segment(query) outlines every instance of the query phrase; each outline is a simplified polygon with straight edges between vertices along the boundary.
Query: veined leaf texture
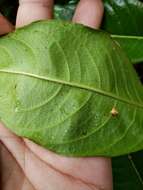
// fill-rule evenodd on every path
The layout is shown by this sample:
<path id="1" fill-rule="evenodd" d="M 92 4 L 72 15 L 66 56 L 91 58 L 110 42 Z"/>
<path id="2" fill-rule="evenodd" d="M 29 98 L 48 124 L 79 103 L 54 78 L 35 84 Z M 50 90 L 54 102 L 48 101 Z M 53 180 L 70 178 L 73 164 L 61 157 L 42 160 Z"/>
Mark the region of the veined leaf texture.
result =
<path id="1" fill-rule="evenodd" d="M 0 117 L 2 122 L 15 133 L 21 136 L 26 137 L 47 148 L 58 153 L 70 156 L 117 156 L 143 149 L 143 88 L 130 62 L 118 44 L 111 38 L 109 34 L 80 25 L 62 21 L 41 21 L 22 28 L 11 34 L 0 39 Z"/>

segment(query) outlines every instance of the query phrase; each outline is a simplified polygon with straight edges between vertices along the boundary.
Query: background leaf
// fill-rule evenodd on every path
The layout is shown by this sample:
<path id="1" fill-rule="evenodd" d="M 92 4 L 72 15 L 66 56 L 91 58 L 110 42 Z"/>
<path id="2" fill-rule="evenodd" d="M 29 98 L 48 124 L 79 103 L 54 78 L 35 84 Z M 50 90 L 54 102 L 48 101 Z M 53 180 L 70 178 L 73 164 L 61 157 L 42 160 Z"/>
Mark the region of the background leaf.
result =
<path id="1" fill-rule="evenodd" d="M 143 60 L 143 35 L 142 37 L 140 36 L 127 36 L 115 35 L 111 35 L 113 39 L 115 39 L 120 45 L 126 53 L 129 58 L 130 59 L 132 63 L 141 63 Z"/>
<path id="2" fill-rule="evenodd" d="M 109 32 L 113 34 L 125 35 L 129 35 L 142 36 L 143 34 L 143 26 L 142 22 L 143 18 L 143 4 L 141 1 L 137 0 L 104 0 L 105 10 L 105 14 L 104 21 L 102 27 L 104 29 Z"/>
<path id="3" fill-rule="evenodd" d="M 124 190 L 122 189 L 131 190 L 142 190 L 143 188 L 143 160 L 142 162 L 143 155 L 143 151 L 126 156 L 123 156 L 112 159 L 113 172 L 114 180 L 114 189 L 117 190 Z"/>
<path id="4" fill-rule="evenodd" d="M 78 0 L 69 0 L 71 1 L 67 1 L 67 3 L 63 5 L 59 4 L 58 5 L 59 1 L 57 1 L 57 5 L 55 5 L 54 10 L 55 15 L 54 13 L 54 15 L 56 19 L 69 20 L 71 20 L 75 10 Z"/>

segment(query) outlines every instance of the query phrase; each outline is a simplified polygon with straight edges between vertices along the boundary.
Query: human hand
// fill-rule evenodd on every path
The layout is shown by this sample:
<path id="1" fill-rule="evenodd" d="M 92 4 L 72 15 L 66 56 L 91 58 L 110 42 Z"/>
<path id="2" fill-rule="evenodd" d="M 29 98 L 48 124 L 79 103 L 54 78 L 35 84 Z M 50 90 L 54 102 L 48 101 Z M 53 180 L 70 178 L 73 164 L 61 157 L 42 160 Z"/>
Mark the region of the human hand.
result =
<path id="1" fill-rule="evenodd" d="M 26 139 L 21 138 L 17 136 L 12 133 L 0 123 L 0 131 L 1 153 L 0 157 L 1 163 L 2 179 L 1 184 L 2 190 L 71 190 L 112 190 L 112 179 L 111 160 L 108 158 L 95 157 L 89 158 L 69 158 L 62 156 L 56 154 L 41 147 Z M 21 0 L 18 12 L 16 26 L 19 27 L 31 23 L 32 21 L 46 19 L 51 19 L 52 17 L 53 0 Z M 103 12 L 103 8 L 101 0 L 81 0 L 76 10 L 75 14 L 73 18 L 73 22 L 83 23 L 81 24 L 87 25 L 93 28 L 99 28 L 102 18 Z M 2 34 L 7 32 L 13 30 L 13 26 L 1 16 L 0 19 L 0 28 L 4 28 L 0 32 Z"/>

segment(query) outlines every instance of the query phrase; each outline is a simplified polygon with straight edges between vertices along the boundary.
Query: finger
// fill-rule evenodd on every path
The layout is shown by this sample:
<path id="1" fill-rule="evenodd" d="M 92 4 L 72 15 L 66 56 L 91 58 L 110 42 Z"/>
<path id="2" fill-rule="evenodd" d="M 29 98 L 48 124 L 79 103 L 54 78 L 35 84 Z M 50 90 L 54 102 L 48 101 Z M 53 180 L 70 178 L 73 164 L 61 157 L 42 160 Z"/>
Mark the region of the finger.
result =
<path id="1" fill-rule="evenodd" d="M 39 20 L 43 20 L 52 18 L 52 16 L 54 0 L 19 0 L 19 6 L 18 10 L 16 23 L 16 27 L 20 27 L 31 23 L 31 22 Z"/>
<path id="2" fill-rule="evenodd" d="M 0 122 L 0 140 L 6 147 L 13 156 L 14 156 L 21 167 L 24 168 L 25 164 L 25 148 L 24 143 L 23 143 L 21 138 L 20 138 L 14 134 L 2 124 Z"/>
<path id="3" fill-rule="evenodd" d="M 0 169 L 1 177 L 1 181 L 0 185 L 1 189 L 6 190 L 10 190 L 14 188 L 14 190 L 34 190 L 32 186 L 29 182 L 25 177 L 21 169 L 17 163 L 15 159 L 3 144 L 0 141 L 0 163 L 1 167 Z"/>
<path id="4" fill-rule="evenodd" d="M 24 142 L 23 144 L 22 139 L 13 134 L 6 128 L 1 124 L 0 125 L 0 131 L 1 137 L 0 135 L 0 140 L 6 147 L 16 160 L 19 165 L 22 169 L 24 173 L 31 183 L 35 188 L 36 189 L 49 189 L 56 190 L 57 188 L 61 190 L 64 189 L 73 190 L 71 189 L 78 190 L 88 190 L 92 189 L 87 185 L 89 184 L 85 184 L 81 181 L 73 179 L 63 173 L 59 171 L 54 167 L 52 167 L 48 164 L 44 162 L 32 152 L 30 150 L 28 147 L 24 146 Z"/>
<path id="5" fill-rule="evenodd" d="M 35 188 L 35 189 L 44 190 L 58 190 L 56 189 L 62 190 L 66 189 L 71 190 L 91 190 L 91 189 L 88 184 L 86 184 L 81 181 L 77 179 L 72 178 L 72 177 L 67 175 L 62 172 L 58 171 L 55 167 L 52 167 L 48 164 L 42 161 L 41 160 L 41 159 L 31 152 L 30 152 L 25 155 L 26 164 L 25 173 L 28 178 Z M 93 188 L 96 190 L 99 190 L 97 189 Z"/>
<path id="6" fill-rule="evenodd" d="M 73 22 L 79 23 L 83 24 L 92 28 L 99 28 L 101 24 L 104 10 L 103 4 L 102 0 L 80 0 L 80 1 L 76 9 L 75 13 L 73 17 Z"/>
<path id="7" fill-rule="evenodd" d="M 11 32 L 14 28 L 14 27 L 0 12 L 0 35 L 1 35 Z"/>
<path id="8" fill-rule="evenodd" d="M 112 189 L 112 177 L 111 164 L 111 160 L 107 158 L 94 157 L 90 158 L 71 158 L 58 155 L 50 151 L 45 149 L 26 139 L 24 140 L 26 144 L 33 153 L 42 160 L 58 170 L 64 173 L 81 180 L 85 181 L 89 184 L 92 184 L 98 187 L 98 186 L 103 188 L 104 189 Z"/>

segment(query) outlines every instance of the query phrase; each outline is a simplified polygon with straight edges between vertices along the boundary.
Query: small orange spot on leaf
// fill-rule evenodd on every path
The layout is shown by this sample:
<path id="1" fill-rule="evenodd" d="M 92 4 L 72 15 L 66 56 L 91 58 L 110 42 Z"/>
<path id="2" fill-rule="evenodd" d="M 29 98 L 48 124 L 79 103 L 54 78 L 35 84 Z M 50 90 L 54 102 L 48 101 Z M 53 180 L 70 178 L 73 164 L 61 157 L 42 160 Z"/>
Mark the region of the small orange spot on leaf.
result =
<path id="1" fill-rule="evenodd" d="M 117 116 L 119 113 L 115 107 L 113 107 L 110 113 L 113 115 L 111 116 Z"/>

